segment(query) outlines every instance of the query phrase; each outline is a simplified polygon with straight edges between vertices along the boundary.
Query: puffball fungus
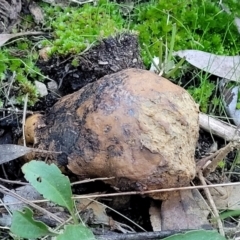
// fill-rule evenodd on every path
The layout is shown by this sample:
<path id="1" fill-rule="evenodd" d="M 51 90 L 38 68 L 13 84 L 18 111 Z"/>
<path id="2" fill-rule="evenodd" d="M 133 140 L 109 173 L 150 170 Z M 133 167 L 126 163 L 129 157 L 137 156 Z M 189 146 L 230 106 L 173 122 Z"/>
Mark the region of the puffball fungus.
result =
<path id="1" fill-rule="evenodd" d="M 104 77 L 97 81 L 87 85 L 75 93 L 65 96 L 56 103 L 47 114 L 40 119 L 38 114 L 36 121 L 26 121 L 25 134 L 35 135 L 27 137 L 34 140 L 35 147 L 51 151 L 62 152 L 62 154 L 51 154 L 50 157 L 60 165 L 67 165 L 72 172 L 82 177 L 92 178 L 97 177 L 116 177 L 109 181 L 112 185 L 124 191 L 129 190 L 150 190 L 173 187 L 186 186 L 195 176 L 196 170 L 194 156 L 199 129 L 198 118 L 198 107 L 187 91 L 164 78 L 145 70 L 133 69 L 127 69 Z M 28 133 L 27 129 L 33 129 L 28 125 L 34 122 L 34 131 Z M 162 194 L 155 194 L 151 197 L 163 198 Z M 37 126 L 40 120 L 42 126 Z"/>

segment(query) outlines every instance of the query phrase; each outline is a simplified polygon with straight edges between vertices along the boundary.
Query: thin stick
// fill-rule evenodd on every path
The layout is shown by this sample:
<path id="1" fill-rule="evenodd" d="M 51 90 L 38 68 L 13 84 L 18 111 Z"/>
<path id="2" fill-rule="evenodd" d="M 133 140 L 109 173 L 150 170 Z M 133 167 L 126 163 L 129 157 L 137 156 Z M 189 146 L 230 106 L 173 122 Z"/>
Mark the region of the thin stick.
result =
<path id="1" fill-rule="evenodd" d="M 15 193 L 11 191 L 5 187 L 1 185 L 0 186 L 0 192 L 6 195 L 9 195 L 21 201 L 20 204 L 24 203 L 27 204 L 36 209 L 51 217 L 57 221 L 57 222 L 62 223 L 63 221 L 63 220 L 50 212 L 41 207 L 30 201 Z M 4 203 L 4 205 L 9 205 L 6 203 Z"/>
<path id="2" fill-rule="evenodd" d="M 11 184 L 25 185 L 29 185 L 29 183 L 18 181 L 11 180 L 0 178 L 0 181 L 3 182 Z"/>
<path id="3" fill-rule="evenodd" d="M 74 199 L 94 198 L 107 197 L 112 197 L 130 195 L 143 195 L 152 193 L 169 192 L 183 190 L 199 189 L 212 188 L 228 186 L 236 186 L 240 185 L 240 182 L 236 182 L 232 183 L 227 183 L 217 184 L 207 185 L 195 186 L 181 187 L 175 188 L 161 189 L 138 192 L 140 191 L 136 191 L 125 192 L 117 193 L 101 194 L 83 195 L 71 197 Z M 44 199 L 42 200 L 34 200 L 30 201 L 29 199 L 29 202 L 35 203 L 48 202 L 49 200 Z M 12 205 L 19 204 L 22 202 L 18 202 L 14 203 L 6 203 L 6 205 Z M 3 206 L 1 203 L 0 206 Z"/>
<path id="4" fill-rule="evenodd" d="M 22 114 L 23 112 L 23 111 L 16 108 L 15 109 L 9 108 L 0 108 L 0 111 L 6 111 L 13 112 L 17 114 Z M 26 111 L 26 113 L 31 114 L 33 114 L 33 111 Z"/>
<path id="5" fill-rule="evenodd" d="M 98 181 L 99 180 L 104 181 L 113 179 L 116 177 L 104 177 L 106 178 L 101 178 L 87 179 L 84 180 L 71 183 L 71 186 L 78 185 L 76 184 L 81 184 L 91 182 Z"/>
<path id="6" fill-rule="evenodd" d="M 26 115 L 27 107 L 28 97 L 28 93 L 25 95 L 24 102 L 23 116 L 22 119 L 22 130 L 23 134 L 22 135 L 23 141 L 23 145 L 26 146 L 25 130 L 25 123 Z"/>
<path id="7" fill-rule="evenodd" d="M 224 230 L 223 229 L 223 225 L 221 219 L 220 219 L 218 211 L 215 204 L 213 200 L 210 192 L 208 188 L 205 188 L 204 191 L 211 207 L 215 216 L 214 216 L 217 220 L 218 227 L 219 229 L 219 233 L 223 236 L 225 236 Z M 202 171 L 198 171 L 198 176 L 202 184 L 205 186 L 207 185 L 203 176 L 203 175 Z"/>

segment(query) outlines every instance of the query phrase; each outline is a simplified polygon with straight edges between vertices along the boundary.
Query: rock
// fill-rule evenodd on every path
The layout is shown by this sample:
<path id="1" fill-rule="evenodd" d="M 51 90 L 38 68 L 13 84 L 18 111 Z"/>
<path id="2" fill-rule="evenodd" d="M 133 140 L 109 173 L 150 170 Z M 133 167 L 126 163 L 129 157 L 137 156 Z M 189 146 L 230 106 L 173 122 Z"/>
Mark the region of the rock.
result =
<path id="1" fill-rule="evenodd" d="M 43 97 L 47 95 L 48 93 L 48 91 L 46 85 L 44 83 L 37 81 L 34 82 L 37 89 L 41 97 Z"/>

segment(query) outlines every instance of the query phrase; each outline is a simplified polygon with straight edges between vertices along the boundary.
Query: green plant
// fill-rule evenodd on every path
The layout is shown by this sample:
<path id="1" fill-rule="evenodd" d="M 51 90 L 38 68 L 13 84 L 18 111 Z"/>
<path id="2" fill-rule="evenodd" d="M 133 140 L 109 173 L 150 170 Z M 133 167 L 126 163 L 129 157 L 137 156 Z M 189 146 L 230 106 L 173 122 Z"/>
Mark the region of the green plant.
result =
<path id="1" fill-rule="evenodd" d="M 24 57 L 17 57 L 12 54 L 13 48 L 9 48 L 3 47 L 0 53 L 0 102 L 3 103 L 5 98 L 12 99 L 11 103 L 23 105 L 25 95 L 28 94 L 28 105 L 33 106 L 38 99 L 39 95 L 35 86 L 32 82 L 32 80 L 42 80 L 43 78 L 35 64 L 35 60 L 29 56 L 30 52 Z M 24 50 L 29 49 L 29 45 L 25 42 L 22 42 L 17 44 L 17 46 L 13 49 Z"/>
<path id="2" fill-rule="evenodd" d="M 74 207 L 74 203 L 72 197 L 72 193 L 69 179 L 61 173 L 58 167 L 54 164 L 48 165 L 46 163 L 39 161 L 34 161 L 34 160 L 21 167 L 26 179 L 31 183 L 34 188 L 46 198 L 51 201 L 59 205 L 64 207 L 68 210 L 72 217 L 74 223 L 67 225 L 66 224 L 62 233 L 53 230 L 41 221 L 37 221 L 33 219 L 33 214 L 32 209 L 26 208 L 22 211 L 14 211 L 12 219 L 11 232 L 17 236 L 20 237 L 29 239 L 42 237 L 48 235 L 55 236 L 57 240 L 62 240 L 66 239 L 77 240 L 81 239 L 88 240 L 96 240 L 91 230 L 85 226 L 83 222 L 80 224 L 77 219 L 75 214 Z"/>
<path id="3" fill-rule="evenodd" d="M 208 74 L 204 74 L 202 71 L 199 76 L 198 74 L 196 77 L 200 82 L 199 86 L 198 87 L 194 86 L 190 86 L 188 89 L 188 91 L 199 105 L 200 106 L 200 110 L 205 113 L 208 111 L 208 108 L 211 101 L 210 100 L 211 97 L 216 89 L 216 85 L 214 83 L 210 82 L 208 78 L 209 78 Z M 216 101 L 215 99 L 214 101 Z M 214 102 L 213 103 L 214 105 Z"/>
<path id="4" fill-rule="evenodd" d="M 232 14 L 237 15 L 235 16 L 240 17 L 240 2 L 237 0 L 222 0 L 222 4 L 223 4 L 225 8 L 227 6 L 229 9 L 231 13 Z M 219 3 L 220 2 L 219 0 L 215 0 L 215 2 Z"/>
<path id="5" fill-rule="evenodd" d="M 234 24 L 234 17 L 221 10 L 218 4 L 211 1 L 203 0 L 195 0 L 185 1 L 171 0 L 173 1 L 163 0 L 159 1 L 155 0 L 151 4 L 147 3 L 143 3 L 136 7 L 133 18 L 133 23 L 132 28 L 139 31 L 139 37 L 141 45 L 146 44 L 153 56 L 158 54 L 160 44 L 159 39 L 162 38 L 164 42 L 168 41 L 171 37 L 172 24 L 176 24 L 177 30 L 175 38 L 175 50 L 192 49 L 197 49 L 218 54 L 222 54 L 233 55 L 239 52 L 240 48 L 240 43 L 239 34 L 235 25 Z M 146 51 L 142 46 L 142 53 L 145 64 L 149 65 L 149 60 Z"/>
<path id="6" fill-rule="evenodd" d="M 154 67 L 153 68 L 158 75 L 168 78 L 170 77 L 174 77 L 174 75 L 180 68 L 184 62 L 186 58 L 182 58 L 175 66 L 175 59 L 173 56 L 173 52 L 175 40 L 176 32 L 176 26 L 177 25 L 173 24 L 172 29 L 172 34 L 169 49 L 167 41 L 164 46 L 163 43 L 162 39 L 159 40 L 160 44 L 159 49 L 159 53 L 158 57 L 153 57 L 150 52 L 147 46 L 148 45 L 144 45 L 146 49 L 146 51 Z"/>
<path id="7" fill-rule="evenodd" d="M 64 10 L 58 7 L 54 7 L 44 4 L 43 7 L 45 12 L 49 19 L 48 24 L 47 24 L 53 31 L 54 38 L 53 41 L 46 41 L 46 40 L 41 43 L 44 45 L 50 45 L 51 47 L 49 54 L 58 54 L 62 55 L 73 54 L 77 54 L 83 51 L 96 41 L 102 38 L 113 34 L 119 29 L 123 28 L 124 21 L 120 14 L 120 11 L 116 5 L 116 4 L 104 0 L 99 1 L 97 6 L 93 6 L 92 4 L 84 4 L 81 8 L 71 7 L 66 7 Z"/>

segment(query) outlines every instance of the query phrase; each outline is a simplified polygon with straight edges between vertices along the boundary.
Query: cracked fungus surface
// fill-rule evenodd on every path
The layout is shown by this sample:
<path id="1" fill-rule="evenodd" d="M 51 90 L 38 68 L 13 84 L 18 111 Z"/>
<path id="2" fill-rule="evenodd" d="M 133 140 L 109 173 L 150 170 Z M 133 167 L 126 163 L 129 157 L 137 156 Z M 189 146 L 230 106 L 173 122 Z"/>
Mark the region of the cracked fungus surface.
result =
<path id="1" fill-rule="evenodd" d="M 55 104 L 48 115 L 44 116 L 46 126 L 35 131 L 36 146 L 51 146 L 51 150 L 62 151 L 63 154 L 54 156 L 60 165 L 67 165 L 72 172 L 83 177 L 115 177 L 111 184 L 123 190 L 147 190 L 188 185 L 195 175 L 195 168 L 194 153 L 199 130 L 198 119 L 198 107 L 190 96 L 184 89 L 157 75 L 148 71 L 136 69 L 127 69 L 114 74 L 108 75 L 93 83 L 87 85 L 80 90 L 63 98 Z M 152 197 L 161 198 L 158 194 Z"/>

